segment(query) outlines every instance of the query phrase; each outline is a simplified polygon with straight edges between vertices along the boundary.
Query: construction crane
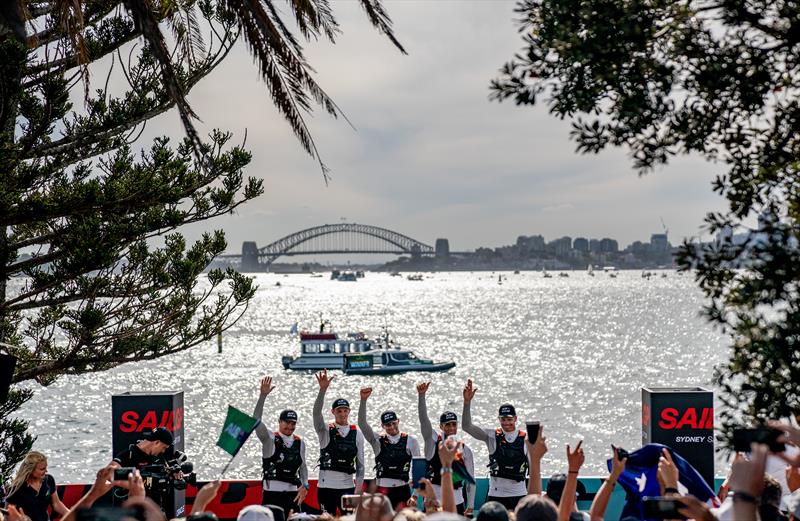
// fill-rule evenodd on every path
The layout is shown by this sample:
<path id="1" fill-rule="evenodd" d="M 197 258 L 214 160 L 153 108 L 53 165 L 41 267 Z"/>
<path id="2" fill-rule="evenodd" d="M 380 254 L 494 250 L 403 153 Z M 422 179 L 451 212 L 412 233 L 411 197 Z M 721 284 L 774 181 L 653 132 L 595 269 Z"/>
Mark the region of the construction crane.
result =
<path id="1" fill-rule="evenodd" d="M 667 235 L 668 237 L 668 230 L 664 222 L 662 217 L 659 217 L 661 222 L 663 231 L 664 231 L 664 235 Z"/>

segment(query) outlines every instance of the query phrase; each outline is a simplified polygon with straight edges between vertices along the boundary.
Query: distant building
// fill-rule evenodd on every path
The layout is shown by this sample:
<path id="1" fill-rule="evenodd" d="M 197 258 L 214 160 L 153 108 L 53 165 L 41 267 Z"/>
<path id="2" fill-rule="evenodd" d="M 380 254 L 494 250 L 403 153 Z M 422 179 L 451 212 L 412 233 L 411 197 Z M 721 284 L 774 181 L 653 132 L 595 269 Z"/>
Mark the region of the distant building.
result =
<path id="1" fill-rule="evenodd" d="M 449 243 L 448 239 L 444 238 L 437 238 L 435 245 L 435 257 L 445 259 L 449 257 L 450 253 L 449 247 Z"/>
<path id="2" fill-rule="evenodd" d="M 601 241 L 597 239 L 590 239 L 589 242 L 589 251 L 595 253 L 599 253 L 602 251 L 601 248 Z"/>
<path id="3" fill-rule="evenodd" d="M 539 235 L 534 235 L 532 236 L 519 236 L 517 239 L 517 248 L 522 256 L 527 256 L 533 253 L 545 252 L 545 241 L 543 236 Z"/>
<path id="4" fill-rule="evenodd" d="M 242 247 L 241 271 L 246 272 L 252 272 L 263 271 L 259 264 L 259 251 L 256 242 L 250 241 L 244 241 Z"/>
<path id="5" fill-rule="evenodd" d="M 569 255 L 572 249 L 572 241 L 570 237 L 561 237 L 563 238 L 556 239 L 547 243 L 547 251 L 556 255 L 557 256 L 565 256 Z"/>
<path id="6" fill-rule="evenodd" d="M 589 242 L 586 238 L 578 237 L 573 241 L 572 248 L 576 251 L 586 253 L 589 251 Z"/>
<path id="7" fill-rule="evenodd" d="M 660 234 L 656 233 L 651 235 L 650 243 L 651 251 L 655 253 L 662 253 L 671 251 L 671 246 L 668 240 L 668 237 L 666 233 Z"/>
<path id="8" fill-rule="evenodd" d="M 615 253 L 619 251 L 618 244 L 616 240 L 608 238 L 603 238 L 600 242 L 600 251 L 604 253 Z"/>

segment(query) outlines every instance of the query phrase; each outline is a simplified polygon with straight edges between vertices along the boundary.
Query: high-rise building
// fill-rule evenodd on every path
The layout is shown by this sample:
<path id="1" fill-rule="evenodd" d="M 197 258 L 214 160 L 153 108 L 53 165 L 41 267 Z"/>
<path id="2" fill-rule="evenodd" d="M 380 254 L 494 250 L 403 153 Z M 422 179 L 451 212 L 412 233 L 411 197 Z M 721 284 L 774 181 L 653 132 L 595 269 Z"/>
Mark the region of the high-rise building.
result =
<path id="1" fill-rule="evenodd" d="M 599 253 L 602 251 L 601 248 L 601 241 L 597 239 L 590 239 L 589 242 L 589 251 L 593 252 L 594 253 Z"/>
<path id="2" fill-rule="evenodd" d="M 651 235 L 650 243 L 652 252 L 660 253 L 667 252 L 671 250 L 671 246 L 668 240 L 668 237 L 666 233 L 661 234 L 657 233 Z"/>
<path id="3" fill-rule="evenodd" d="M 603 238 L 600 242 L 600 251 L 604 253 L 615 253 L 619 250 L 617 241 L 613 239 L 609 238 Z"/>
<path id="4" fill-rule="evenodd" d="M 573 242 L 572 248 L 579 252 L 584 252 L 584 253 L 589 251 L 589 242 L 586 238 L 578 237 Z"/>
<path id="5" fill-rule="evenodd" d="M 448 239 L 444 238 L 437 238 L 435 245 L 435 254 L 436 258 L 448 258 L 450 253 L 449 247 L 449 243 Z"/>

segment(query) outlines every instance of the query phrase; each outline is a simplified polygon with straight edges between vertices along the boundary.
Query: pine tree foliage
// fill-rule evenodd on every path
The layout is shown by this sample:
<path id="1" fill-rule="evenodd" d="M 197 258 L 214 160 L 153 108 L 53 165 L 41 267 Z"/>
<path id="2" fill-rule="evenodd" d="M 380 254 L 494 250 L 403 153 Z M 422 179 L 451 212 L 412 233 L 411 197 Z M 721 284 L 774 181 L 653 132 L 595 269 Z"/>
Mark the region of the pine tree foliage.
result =
<path id="1" fill-rule="evenodd" d="M 0 341 L 19 359 L 13 383 L 36 382 L 46 386 L 62 375 L 101 371 L 128 362 L 153 359 L 194 347 L 230 327 L 246 309 L 256 289 L 251 279 L 231 270 L 205 270 L 213 258 L 227 248 L 223 232 L 209 231 L 193 244 L 187 243 L 178 228 L 228 213 L 263 193 L 262 181 L 243 176 L 252 154 L 232 141 L 232 133 L 216 130 L 202 138 L 194 128 L 195 113 L 186 100 L 187 92 L 225 59 L 239 38 L 243 38 L 253 56 L 269 95 L 305 150 L 320 160 L 302 115 L 317 104 L 334 117 L 340 112 L 312 77 L 300 41 L 321 38 L 333 41 L 339 30 L 328 0 L 281 1 L 275 0 L 12 0 L 0 4 Z M 0 477 L 6 478 L 33 441 L 25 422 L 12 416 L 32 395 L 30 383 L 12 388 L 9 400 L 0 406 Z M 136 141 L 148 121 L 174 108 L 179 113 L 186 135 L 176 142 L 164 136 L 145 146 Z M 379 0 L 359 0 L 370 22 L 402 51 L 388 17 Z M 124 79 L 123 88 L 114 88 L 113 75 Z M 84 102 L 72 103 L 78 91 Z M 299 36 L 287 29 L 294 22 Z"/>
<path id="2" fill-rule="evenodd" d="M 796 2 L 776 1 L 683 0 L 521 0 L 515 9 L 524 46 L 491 83 L 491 98 L 529 106 L 542 101 L 557 118 L 570 118 L 578 152 L 595 153 L 609 146 L 627 148 L 636 168 L 643 174 L 681 154 L 696 154 L 724 165 L 727 171 L 715 179 L 712 189 L 727 199 L 727 211 L 707 214 L 706 230 L 717 238 L 710 242 L 686 241 L 677 260 L 683 269 L 693 269 L 698 283 L 710 300 L 704 314 L 732 337 L 731 361 L 717 370 L 716 379 L 727 407 L 721 412 L 726 435 L 733 425 L 800 413 L 800 246 L 800 58 L 800 7 Z"/>

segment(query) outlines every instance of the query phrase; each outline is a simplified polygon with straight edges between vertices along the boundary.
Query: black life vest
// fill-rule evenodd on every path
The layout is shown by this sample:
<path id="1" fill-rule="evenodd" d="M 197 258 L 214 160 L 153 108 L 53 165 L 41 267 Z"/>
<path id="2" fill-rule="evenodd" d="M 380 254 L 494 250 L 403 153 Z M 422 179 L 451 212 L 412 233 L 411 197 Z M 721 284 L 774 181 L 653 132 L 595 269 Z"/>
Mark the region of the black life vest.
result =
<path id="1" fill-rule="evenodd" d="M 397 443 L 391 443 L 388 436 L 384 434 L 379 437 L 381 449 L 376 459 L 376 474 L 377 478 L 388 478 L 409 481 L 409 474 L 412 457 L 407 451 L 408 433 L 401 433 L 400 438 Z"/>
<path id="2" fill-rule="evenodd" d="M 299 470 L 302 464 L 301 449 L 300 450 L 301 438 L 296 435 L 292 436 L 294 440 L 291 446 L 287 447 L 284 442 L 279 432 L 275 432 L 274 437 L 275 449 L 273 455 L 268 458 L 262 458 L 263 479 L 280 481 L 300 486 Z"/>
<path id="3" fill-rule="evenodd" d="M 525 453 L 525 441 L 526 433 L 520 430 L 516 439 L 512 442 L 508 442 L 502 430 L 496 429 L 495 434 L 496 448 L 493 454 L 490 455 L 489 467 L 491 476 L 503 478 L 515 481 L 525 481 L 528 467 L 528 459 Z"/>
<path id="4" fill-rule="evenodd" d="M 331 470 L 351 474 L 356 473 L 356 463 L 358 452 L 356 440 L 357 438 L 357 430 L 356 426 L 351 424 L 349 432 L 345 437 L 341 435 L 338 428 L 335 423 L 330 423 L 328 427 L 329 431 L 329 442 L 327 446 L 322 449 L 319 461 L 321 470 Z"/>
<path id="5" fill-rule="evenodd" d="M 430 480 L 432 484 L 441 486 L 441 471 L 442 465 L 438 453 L 439 446 L 443 439 L 440 433 L 437 437 L 436 445 L 432 459 L 427 460 L 426 478 Z M 463 482 L 459 480 L 458 482 L 454 482 L 454 489 L 458 489 L 462 486 Z M 463 463 L 463 456 L 459 453 L 456 457 L 457 460 Z"/>

